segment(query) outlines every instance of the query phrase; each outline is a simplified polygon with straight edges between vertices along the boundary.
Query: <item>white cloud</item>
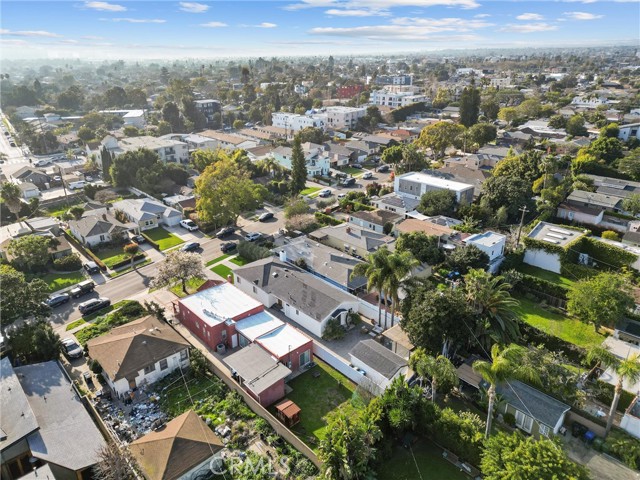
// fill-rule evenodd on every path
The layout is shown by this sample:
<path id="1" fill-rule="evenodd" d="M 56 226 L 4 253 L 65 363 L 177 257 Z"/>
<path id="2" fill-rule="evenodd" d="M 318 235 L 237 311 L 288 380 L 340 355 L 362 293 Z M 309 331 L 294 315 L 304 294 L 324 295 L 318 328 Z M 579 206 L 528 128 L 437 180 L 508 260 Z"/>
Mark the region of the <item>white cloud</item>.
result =
<path id="1" fill-rule="evenodd" d="M 76 40 L 70 39 L 63 39 L 65 40 L 61 40 L 57 43 L 64 44 L 74 45 L 80 43 Z"/>
<path id="2" fill-rule="evenodd" d="M 222 22 L 216 21 L 212 21 L 202 24 L 200 24 L 201 27 L 212 28 L 219 28 L 228 27 L 228 24 Z"/>
<path id="3" fill-rule="evenodd" d="M 62 35 L 46 31 L 39 30 L 37 31 L 13 31 L 6 29 L 0 29 L 0 35 L 27 37 L 53 38 L 61 38 Z"/>
<path id="4" fill-rule="evenodd" d="M 487 18 L 492 16 L 489 14 L 478 14 L 473 17 L 475 18 Z"/>
<path id="5" fill-rule="evenodd" d="M 104 11 L 117 12 L 127 11 L 127 8 L 125 6 L 101 1 L 85 1 L 84 8 L 92 9 L 100 11 Z"/>
<path id="6" fill-rule="evenodd" d="M 104 40 L 104 37 L 88 35 L 86 36 L 84 36 L 80 37 L 80 38 L 88 40 Z"/>
<path id="7" fill-rule="evenodd" d="M 207 11 L 210 7 L 208 5 L 194 2 L 179 2 L 180 10 L 185 12 L 192 13 L 203 13 Z"/>
<path id="8" fill-rule="evenodd" d="M 539 23 L 517 24 L 509 24 L 499 30 L 502 32 L 527 33 L 531 33 L 557 30 L 557 26 L 546 23 Z"/>
<path id="9" fill-rule="evenodd" d="M 525 13 L 515 17 L 519 20 L 530 21 L 543 20 L 544 18 L 542 15 L 534 13 Z"/>
<path id="10" fill-rule="evenodd" d="M 572 20 L 578 20 L 583 21 L 599 19 L 604 17 L 604 15 L 596 15 L 591 13 L 583 12 L 564 12 L 564 16 Z"/>
<path id="11" fill-rule="evenodd" d="M 325 10 L 325 14 L 331 16 L 354 17 L 386 16 L 391 16 L 390 12 L 386 10 L 355 9 L 347 9 L 343 10 L 339 9 L 330 9 L 326 11 Z"/>
<path id="12" fill-rule="evenodd" d="M 424 7 L 441 6 L 458 7 L 468 9 L 477 8 L 481 5 L 475 0 L 348 0 L 344 1 L 334 0 L 302 0 L 301 2 L 287 5 L 283 8 L 286 10 L 297 10 L 322 7 L 326 8 L 330 7 L 351 10 L 357 10 L 384 11 L 397 7 Z"/>
<path id="13" fill-rule="evenodd" d="M 166 23 L 166 20 L 162 19 L 147 19 L 127 18 L 114 18 L 110 21 L 117 22 L 122 22 L 140 24 L 161 24 Z"/>
<path id="14" fill-rule="evenodd" d="M 263 22 L 258 25 L 255 26 L 258 28 L 276 28 L 278 24 L 266 22 Z"/>

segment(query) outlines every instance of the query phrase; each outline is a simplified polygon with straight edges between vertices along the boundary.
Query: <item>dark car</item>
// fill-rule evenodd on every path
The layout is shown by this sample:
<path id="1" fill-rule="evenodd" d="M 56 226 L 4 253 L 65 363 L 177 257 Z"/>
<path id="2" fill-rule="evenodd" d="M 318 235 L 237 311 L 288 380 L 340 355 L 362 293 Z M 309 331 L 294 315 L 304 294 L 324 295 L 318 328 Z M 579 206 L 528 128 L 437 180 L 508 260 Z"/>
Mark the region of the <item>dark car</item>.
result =
<path id="1" fill-rule="evenodd" d="M 221 251 L 224 253 L 234 250 L 237 248 L 237 244 L 234 242 L 226 242 L 221 244 Z"/>
<path id="2" fill-rule="evenodd" d="M 271 219 L 274 218 L 274 214 L 271 212 L 266 212 L 260 215 L 258 220 L 261 222 L 263 222 Z"/>
<path id="3" fill-rule="evenodd" d="M 80 283 L 70 290 L 70 295 L 75 298 L 77 298 L 88 293 L 93 291 L 95 287 L 94 282 L 90 280 L 86 280 Z"/>
<path id="4" fill-rule="evenodd" d="M 92 299 L 82 303 L 78 307 L 80 312 L 84 315 L 92 313 L 107 307 L 110 305 L 110 300 L 107 298 L 101 297 L 96 299 Z"/>
<path id="5" fill-rule="evenodd" d="M 381 173 L 385 173 L 389 171 L 389 166 L 387 165 L 382 165 L 377 168 L 377 171 Z"/>
<path id="6" fill-rule="evenodd" d="M 216 237 L 218 238 L 222 238 L 229 235 L 233 234 L 235 232 L 235 228 L 233 227 L 224 227 L 216 233 Z"/>
<path id="7" fill-rule="evenodd" d="M 99 267 L 96 263 L 92 261 L 89 261 L 83 264 L 83 268 L 90 274 L 98 273 L 100 272 L 100 268 Z"/>
<path id="8" fill-rule="evenodd" d="M 200 248 L 200 244 L 197 242 L 189 242 L 180 248 L 180 251 L 187 252 L 192 252 L 197 250 Z"/>
<path id="9" fill-rule="evenodd" d="M 146 241 L 145 237 L 141 235 L 135 235 L 131 238 L 132 240 L 132 241 L 138 244 L 145 243 Z"/>
<path id="10" fill-rule="evenodd" d="M 362 165 L 358 164 L 353 164 L 349 166 L 356 169 L 361 169 L 363 168 Z"/>
<path id="11" fill-rule="evenodd" d="M 348 187 L 352 186 L 356 184 L 356 179 L 352 177 L 344 180 L 342 183 L 343 186 Z"/>
<path id="12" fill-rule="evenodd" d="M 51 295 L 45 302 L 49 307 L 54 308 L 66 303 L 70 301 L 70 295 L 66 293 L 61 293 L 63 294 L 59 294 Z"/>

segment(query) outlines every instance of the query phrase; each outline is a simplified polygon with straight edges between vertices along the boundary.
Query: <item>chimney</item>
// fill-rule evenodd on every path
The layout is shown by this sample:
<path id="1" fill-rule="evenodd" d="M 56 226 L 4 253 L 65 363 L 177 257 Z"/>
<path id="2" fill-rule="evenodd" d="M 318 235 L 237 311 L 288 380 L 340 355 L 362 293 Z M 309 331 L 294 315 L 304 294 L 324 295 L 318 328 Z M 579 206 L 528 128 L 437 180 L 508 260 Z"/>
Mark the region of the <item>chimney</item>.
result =
<path id="1" fill-rule="evenodd" d="M 287 262 L 287 255 L 285 250 L 281 250 L 279 253 L 279 258 L 281 262 Z"/>

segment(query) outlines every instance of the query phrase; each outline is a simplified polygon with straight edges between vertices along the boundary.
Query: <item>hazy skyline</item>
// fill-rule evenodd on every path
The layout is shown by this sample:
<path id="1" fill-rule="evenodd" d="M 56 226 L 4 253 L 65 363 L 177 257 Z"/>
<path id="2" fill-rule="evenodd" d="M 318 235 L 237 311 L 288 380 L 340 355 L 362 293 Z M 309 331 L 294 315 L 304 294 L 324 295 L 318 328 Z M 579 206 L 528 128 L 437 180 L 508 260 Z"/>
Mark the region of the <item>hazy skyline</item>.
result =
<path id="1" fill-rule="evenodd" d="M 236 1 L 232 2 L 116 1 L 2 1 L 0 38 L 3 59 L 33 58 L 140 59 L 199 58 L 232 56 L 335 55 L 406 52 L 455 48 L 501 48 L 592 46 L 617 44 L 638 45 L 640 36 L 640 4 L 637 0 L 497 1 L 469 0 L 301 0 L 297 1 Z"/>

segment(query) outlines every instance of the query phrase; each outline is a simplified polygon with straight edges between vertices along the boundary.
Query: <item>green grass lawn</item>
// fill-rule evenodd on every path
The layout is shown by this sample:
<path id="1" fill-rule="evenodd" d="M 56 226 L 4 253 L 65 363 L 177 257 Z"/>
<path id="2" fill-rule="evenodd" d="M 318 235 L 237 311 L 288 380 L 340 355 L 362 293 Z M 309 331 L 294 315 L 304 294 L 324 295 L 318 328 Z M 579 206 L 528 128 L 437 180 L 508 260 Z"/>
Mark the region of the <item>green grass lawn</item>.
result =
<path id="1" fill-rule="evenodd" d="M 302 195 L 310 195 L 317 192 L 321 190 L 321 188 L 319 187 L 308 187 L 310 188 L 306 188 L 299 193 Z"/>
<path id="2" fill-rule="evenodd" d="M 395 449 L 393 456 L 384 462 L 381 468 L 377 471 L 379 480 L 414 480 L 418 479 L 427 480 L 467 480 L 469 477 L 452 464 L 442 457 L 442 450 L 430 441 L 422 438 L 408 448 L 398 445 Z"/>
<path id="3" fill-rule="evenodd" d="M 73 330 L 73 329 L 82 325 L 86 323 L 86 321 L 85 320 L 81 318 L 67 325 L 65 330 L 68 331 Z"/>
<path id="4" fill-rule="evenodd" d="M 124 245 L 120 246 L 108 248 L 96 249 L 91 251 L 109 268 L 118 263 L 130 258 L 128 254 L 124 253 L 123 248 Z"/>
<path id="5" fill-rule="evenodd" d="M 213 265 L 222 261 L 230 256 L 229 254 L 224 254 L 220 256 L 211 260 L 208 262 L 206 264 L 207 267 Z"/>
<path id="6" fill-rule="evenodd" d="M 179 245 L 185 242 L 175 235 L 169 232 L 162 227 L 158 227 L 153 229 L 142 232 L 158 244 L 161 251 L 163 251 L 178 245 Z"/>
<path id="7" fill-rule="evenodd" d="M 224 264 L 220 264 L 211 268 L 210 270 L 222 277 L 222 278 L 226 280 L 228 275 L 232 272 L 231 268 Z"/>
<path id="8" fill-rule="evenodd" d="M 516 310 L 523 321 L 545 332 L 582 347 L 587 347 L 601 344 L 605 337 L 595 332 L 593 326 L 568 317 L 560 314 L 551 312 L 544 309 L 535 302 L 524 298 L 518 298 L 520 305 Z"/>
<path id="9" fill-rule="evenodd" d="M 230 259 L 230 262 L 236 264 L 234 265 L 243 266 L 247 264 L 251 262 L 250 261 L 240 256 L 233 257 L 235 258 Z"/>
<path id="10" fill-rule="evenodd" d="M 78 271 L 79 272 L 63 273 L 51 273 L 29 276 L 28 280 L 35 278 L 43 280 L 49 287 L 49 291 L 53 292 L 70 287 L 86 279 L 85 278 L 82 272 Z"/>
<path id="11" fill-rule="evenodd" d="M 561 286 L 566 287 L 570 287 L 576 282 L 559 274 L 542 269 L 534 266 L 528 265 L 523 263 L 518 267 L 518 271 L 533 276 L 540 278 Z"/>
<path id="12" fill-rule="evenodd" d="M 122 275 L 130 272 L 134 270 L 134 268 L 129 266 L 129 267 L 110 273 L 107 276 L 110 278 L 116 278 Z M 152 263 L 151 259 L 147 258 L 147 259 L 141 262 L 136 263 L 135 265 L 135 269 L 137 269 Z"/>
<path id="13" fill-rule="evenodd" d="M 86 202 L 82 201 L 77 201 L 72 203 L 70 202 L 68 206 L 63 204 L 63 205 L 49 209 L 45 209 L 43 210 L 48 216 L 53 217 L 60 217 L 64 214 L 71 208 L 75 206 L 81 206 Z"/>
<path id="14" fill-rule="evenodd" d="M 351 167 L 343 167 L 339 169 L 341 170 L 340 171 L 350 175 L 355 175 L 364 174 L 363 169 L 359 169 Z"/>
<path id="15" fill-rule="evenodd" d="M 171 287 L 170 286 L 170 291 L 172 292 L 181 298 L 185 297 L 196 292 L 199 287 L 206 282 L 206 278 L 199 279 L 191 278 L 186 283 L 186 287 L 188 292 L 186 295 L 183 290 L 181 281 L 179 282 Z"/>
<path id="16" fill-rule="evenodd" d="M 318 446 L 318 442 L 326 435 L 327 415 L 339 408 L 354 408 L 350 401 L 355 390 L 356 385 L 340 373 L 315 357 L 316 366 L 303 373 L 287 384 L 294 390 L 286 397 L 298 405 L 301 409 L 301 421 L 293 427 L 293 431 L 306 443 L 315 450 Z M 320 372 L 320 377 L 314 378 L 312 372 Z"/>

